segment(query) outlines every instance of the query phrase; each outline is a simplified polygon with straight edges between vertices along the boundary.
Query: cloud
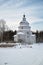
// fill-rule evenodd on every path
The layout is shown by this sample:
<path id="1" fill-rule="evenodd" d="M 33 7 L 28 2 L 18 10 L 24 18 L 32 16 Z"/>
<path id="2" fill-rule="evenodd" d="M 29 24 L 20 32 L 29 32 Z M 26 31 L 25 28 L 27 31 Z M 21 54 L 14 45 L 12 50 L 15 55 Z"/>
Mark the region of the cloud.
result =
<path id="1" fill-rule="evenodd" d="M 39 30 L 40 31 L 41 30 L 42 32 L 43 28 L 43 19 L 42 21 L 38 21 L 31 24 L 32 30 L 34 31 Z"/>
<path id="2" fill-rule="evenodd" d="M 34 6 L 32 7 L 37 6 L 35 7 L 43 5 L 43 0 L 22 0 L 23 4 L 19 7 L 27 7 Z"/>
<path id="3" fill-rule="evenodd" d="M 21 6 L 23 2 L 19 0 L 0 0 L 0 7 L 4 7 L 8 8 L 6 7 L 10 8 L 13 7 L 11 8 L 16 7 L 14 8 L 19 7 L 20 4 Z"/>
<path id="4" fill-rule="evenodd" d="M 3 6 L 4 4 L 9 2 L 11 0 L 0 0 L 0 6 Z"/>
<path id="5" fill-rule="evenodd" d="M 22 20 L 22 16 L 25 12 L 27 20 L 29 23 L 30 23 L 43 21 L 42 18 L 43 20 L 43 0 L 0 0 L 0 20 L 1 18 L 6 20 L 7 25 L 11 27 L 11 25 L 16 27 L 17 28 L 16 26 L 18 26 L 18 23 Z M 43 24 L 43 23 L 42 22 L 42 24 Z M 32 25 L 33 25 L 33 24 L 32 23 Z"/>
<path id="6" fill-rule="evenodd" d="M 7 5 L 7 6 L 12 6 L 12 5 L 15 6 L 21 4 L 19 7 L 23 8 L 22 7 L 29 7 L 29 6 L 33 6 L 34 5 L 34 6 L 37 6 L 37 5 L 43 5 L 43 0 L 0 0 L 0 6 L 5 5 L 5 6 Z M 5 5 L 5 4 L 7 4 Z M 38 4 L 36 5 L 36 4 Z M 22 3 L 22 4 L 21 3 Z"/>

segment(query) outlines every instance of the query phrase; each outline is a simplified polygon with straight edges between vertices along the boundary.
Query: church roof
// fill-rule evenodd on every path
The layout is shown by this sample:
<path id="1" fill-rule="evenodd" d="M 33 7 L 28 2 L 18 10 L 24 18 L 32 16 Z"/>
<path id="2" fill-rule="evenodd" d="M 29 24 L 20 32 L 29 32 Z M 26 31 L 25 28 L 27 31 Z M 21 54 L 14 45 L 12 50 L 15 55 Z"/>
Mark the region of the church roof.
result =
<path id="1" fill-rule="evenodd" d="M 20 34 L 24 35 L 24 33 L 23 32 L 19 32 L 16 34 Z"/>
<path id="2" fill-rule="evenodd" d="M 19 23 L 22 24 L 29 24 L 26 20 L 25 15 L 23 15 L 23 18 L 21 22 Z"/>

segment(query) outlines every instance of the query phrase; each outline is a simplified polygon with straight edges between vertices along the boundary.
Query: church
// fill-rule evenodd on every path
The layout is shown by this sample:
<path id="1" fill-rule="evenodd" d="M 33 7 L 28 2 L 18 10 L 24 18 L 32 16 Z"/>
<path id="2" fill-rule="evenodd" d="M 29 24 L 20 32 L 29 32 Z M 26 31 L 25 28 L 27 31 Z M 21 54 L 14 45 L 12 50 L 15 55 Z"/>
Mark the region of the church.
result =
<path id="1" fill-rule="evenodd" d="M 22 20 L 19 24 L 17 33 L 14 37 L 14 41 L 16 42 L 25 43 L 32 44 L 30 43 L 35 43 L 36 41 L 36 37 L 33 33 L 32 35 L 31 27 L 30 27 L 28 22 L 25 17 L 25 16 L 24 14 Z"/>

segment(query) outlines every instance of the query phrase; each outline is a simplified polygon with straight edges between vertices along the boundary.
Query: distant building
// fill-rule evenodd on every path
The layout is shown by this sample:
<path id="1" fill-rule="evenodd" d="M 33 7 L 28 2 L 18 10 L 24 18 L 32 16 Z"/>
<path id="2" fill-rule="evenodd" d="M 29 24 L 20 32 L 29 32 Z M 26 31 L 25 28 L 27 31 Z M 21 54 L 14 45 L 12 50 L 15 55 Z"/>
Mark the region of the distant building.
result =
<path id="1" fill-rule="evenodd" d="M 26 20 L 25 15 L 23 15 L 23 18 L 21 22 L 20 21 L 20 25 L 19 25 L 17 34 L 14 36 L 14 41 L 18 42 L 29 43 L 30 44 L 31 43 L 35 43 L 36 42 L 36 38 L 35 35 L 33 35 L 31 31 L 31 27 L 30 27 L 28 22 Z"/>

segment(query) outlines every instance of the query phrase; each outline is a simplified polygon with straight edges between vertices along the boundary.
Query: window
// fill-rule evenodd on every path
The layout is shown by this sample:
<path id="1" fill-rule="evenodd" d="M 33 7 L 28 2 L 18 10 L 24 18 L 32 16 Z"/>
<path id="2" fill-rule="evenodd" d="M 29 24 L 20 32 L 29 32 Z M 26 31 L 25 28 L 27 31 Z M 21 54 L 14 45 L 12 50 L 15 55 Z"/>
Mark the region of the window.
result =
<path id="1" fill-rule="evenodd" d="M 23 29 L 23 27 L 20 28 Z"/>
<path id="2" fill-rule="evenodd" d="M 29 32 L 26 33 L 29 34 Z"/>

